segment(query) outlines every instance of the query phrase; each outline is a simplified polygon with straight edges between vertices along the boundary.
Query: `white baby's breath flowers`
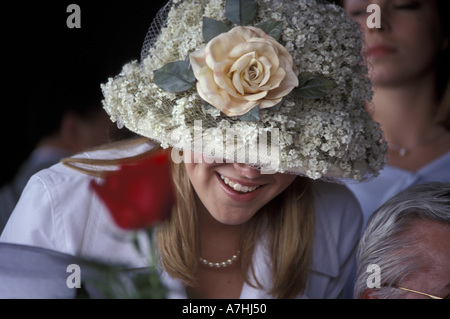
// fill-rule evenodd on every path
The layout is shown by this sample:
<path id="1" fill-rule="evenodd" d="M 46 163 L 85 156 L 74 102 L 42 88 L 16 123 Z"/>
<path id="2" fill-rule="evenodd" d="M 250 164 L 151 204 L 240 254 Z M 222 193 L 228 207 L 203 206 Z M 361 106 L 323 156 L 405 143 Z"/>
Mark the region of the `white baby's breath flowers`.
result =
<path id="1" fill-rule="evenodd" d="M 259 8 L 257 18 L 249 26 L 254 27 L 264 21 L 283 21 L 283 28 L 280 42 L 289 53 L 299 73 L 309 72 L 312 76 L 323 76 L 335 82 L 337 86 L 329 94 L 316 100 L 301 98 L 294 90 L 284 98 L 280 110 L 262 109 L 259 121 L 246 122 L 234 117 L 228 117 L 215 108 L 206 109 L 195 87 L 184 93 L 170 93 L 162 90 L 155 84 L 153 72 L 171 62 L 186 60 L 189 55 L 205 48 L 207 44 L 203 39 L 203 16 L 230 24 L 225 15 L 225 0 L 178 0 L 173 2 L 167 18 L 167 22 L 160 30 L 154 45 L 143 55 L 147 57 L 140 63 L 132 62 L 124 66 L 121 74 L 102 86 L 105 98 L 104 107 L 113 120 L 135 132 L 160 142 L 163 147 L 189 148 L 194 132 L 194 121 L 201 121 L 203 130 L 209 130 L 215 135 L 204 139 L 202 148 L 213 149 L 229 129 L 237 133 L 235 138 L 244 143 L 258 143 L 259 133 L 264 132 L 274 135 L 277 128 L 279 134 L 277 142 L 280 151 L 272 155 L 268 151 L 264 162 L 269 163 L 272 156 L 276 156 L 278 172 L 302 175 L 315 179 L 321 178 L 332 179 L 346 178 L 359 180 L 375 175 L 383 167 L 386 148 L 379 125 L 371 120 L 365 109 L 365 101 L 370 101 L 373 93 L 364 62 L 360 54 L 362 43 L 359 27 L 347 17 L 342 9 L 336 6 L 319 3 L 314 0 L 258 0 Z M 235 158 L 235 154 L 224 154 L 224 158 Z"/>

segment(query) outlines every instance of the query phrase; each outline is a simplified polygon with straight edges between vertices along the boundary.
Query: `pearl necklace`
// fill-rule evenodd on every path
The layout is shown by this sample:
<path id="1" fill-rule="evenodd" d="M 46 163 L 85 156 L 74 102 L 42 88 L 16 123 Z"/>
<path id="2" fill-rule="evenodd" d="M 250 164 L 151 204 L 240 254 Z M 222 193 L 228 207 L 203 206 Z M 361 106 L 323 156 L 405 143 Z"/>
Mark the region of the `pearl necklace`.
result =
<path id="1" fill-rule="evenodd" d="M 231 259 L 229 259 L 225 262 L 220 262 L 216 263 L 210 262 L 201 257 L 199 259 L 202 264 L 211 268 L 225 268 L 233 264 L 238 258 L 240 254 L 240 251 L 238 251 L 235 256 L 234 254 Z"/>

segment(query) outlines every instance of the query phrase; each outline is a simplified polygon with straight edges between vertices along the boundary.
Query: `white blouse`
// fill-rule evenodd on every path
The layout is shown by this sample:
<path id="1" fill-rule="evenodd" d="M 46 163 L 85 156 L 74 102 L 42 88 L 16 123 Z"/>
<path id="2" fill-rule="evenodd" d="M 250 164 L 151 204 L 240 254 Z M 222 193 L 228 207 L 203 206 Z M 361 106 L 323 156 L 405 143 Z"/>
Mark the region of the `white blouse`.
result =
<path id="1" fill-rule="evenodd" d="M 96 259 L 106 262 L 124 264 L 133 269 L 147 266 L 147 259 L 139 254 L 130 240 L 131 234 L 118 228 L 114 223 L 106 207 L 89 187 L 90 181 L 94 178 L 68 168 L 60 163 L 40 172 L 31 178 L 3 233 L 0 238 L 0 242 L 37 246 L 73 255 Z M 305 293 L 297 298 L 332 299 L 342 297 L 343 288 L 351 272 L 362 225 L 362 214 L 359 204 L 352 194 L 345 186 L 318 181 L 314 181 L 316 213 L 316 225 L 312 265 Z M 257 245 L 253 257 L 256 275 L 264 289 L 256 289 L 245 283 L 241 293 L 241 299 L 256 299 L 273 298 L 268 292 L 271 285 L 271 264 L 266 245 L 262 238 Z M 105 159 L 128 157 L 149 150 L 152 146 L 148 143 L 119 149 L 94 151 L 79 156 L 86 158 Z M 163 272 L 161 279 L 179 293 L 170 296 L 174 298 L 187 298 L 181 283 Z"/>

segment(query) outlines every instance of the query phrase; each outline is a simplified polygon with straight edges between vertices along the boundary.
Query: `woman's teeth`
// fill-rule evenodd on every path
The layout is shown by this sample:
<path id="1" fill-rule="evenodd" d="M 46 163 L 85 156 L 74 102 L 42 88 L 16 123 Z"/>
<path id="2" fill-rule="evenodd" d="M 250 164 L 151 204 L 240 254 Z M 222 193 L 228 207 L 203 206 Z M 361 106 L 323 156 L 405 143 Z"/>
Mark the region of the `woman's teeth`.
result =
<path id="1" fill-rule="evenodd" d="M 252 187 L 243 186 L 238 183 L 231 181 L 227 178 L 222 175 L 219 174 L 221 179 L 223 180 L 225 184 L 232 188 L 236 191 L 243 193 L 249 193 L 253 192 L 261 187 L 261 185 Z"/>

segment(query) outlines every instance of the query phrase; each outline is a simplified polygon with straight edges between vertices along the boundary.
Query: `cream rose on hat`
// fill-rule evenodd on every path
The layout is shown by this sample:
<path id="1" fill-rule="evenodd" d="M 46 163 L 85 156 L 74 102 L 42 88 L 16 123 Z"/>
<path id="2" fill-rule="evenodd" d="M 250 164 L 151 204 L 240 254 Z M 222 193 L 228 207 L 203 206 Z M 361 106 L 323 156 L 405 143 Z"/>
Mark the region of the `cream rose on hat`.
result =
<path id="1" fill-rule="evenodd" d="M 281 102 L 283 97 L 290 93 L 293 89 L 299 85 L 298 72 L 288 51 L 278 42 L 259 28 L 249 27 L 235 27 L 231 31 L 221 34 L 210 41 L 205 48 L 190 55 L 190 62 L 197 81 L 197 91 L 201 98 L 228 116 L 240 116 L 245 114 L 255 107 L 262 109 L 273 107 Z"/>

